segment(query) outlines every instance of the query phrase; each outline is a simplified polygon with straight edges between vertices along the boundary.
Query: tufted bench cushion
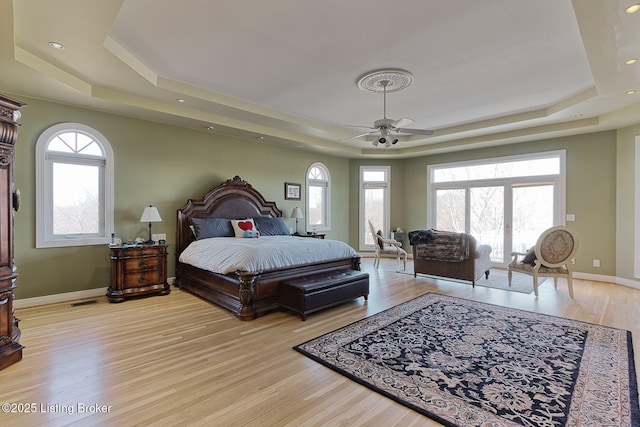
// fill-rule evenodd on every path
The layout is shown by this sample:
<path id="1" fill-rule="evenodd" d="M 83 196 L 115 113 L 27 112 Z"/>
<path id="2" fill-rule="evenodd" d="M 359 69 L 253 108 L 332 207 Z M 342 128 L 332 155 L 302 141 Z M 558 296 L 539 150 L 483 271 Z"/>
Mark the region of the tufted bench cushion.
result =
<path id="1" fill-rule="evenodd" d="M 316 274 L 309 276 L 287 280 L 280 283 L 279 292 L 279 306 L 301 314 L 302 320 L 306 320 L 307 314 L 363 296 L 367 301 L 369 290 L 369 275 L 358 270 L 339 270 Z"/>

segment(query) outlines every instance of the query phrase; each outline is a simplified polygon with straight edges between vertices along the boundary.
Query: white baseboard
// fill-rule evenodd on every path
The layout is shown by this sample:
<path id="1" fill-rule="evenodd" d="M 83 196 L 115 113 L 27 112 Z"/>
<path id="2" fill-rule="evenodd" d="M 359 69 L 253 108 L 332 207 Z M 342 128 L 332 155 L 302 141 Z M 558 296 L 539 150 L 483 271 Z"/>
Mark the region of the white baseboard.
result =
<path id="1" fill-rule="evenodd" d="M 627 279 L 623 278 L 616 278 L 616 280 L 614 283 L 629 287 L 636 289 L 640 289 L 640 282 L 636 280 Z"/>
<path id="2" fill-rule="evenodd" d="M 620 285 L 636 289 L 640 289 L 640 281 L 639 281 L 613 276 L 594 274 L 589 273 L 573 272 L 573 278 L 578 279 L 614 283 Z"/>
<path id="3" fill-rule="evenodd" d="M 16 309 L 31 307 L 50 304 L 79 300 L 106 296 L 107 288 L 103 287 L 104 288 L 98 288 L 86 290 L 36 297 L 23 299 L 15 299 L 13 304 Z M 172 286 L 175 282 L 175 277 L 167 278 L 167 283 Z"/>
<path id="4" fill-rule="evenodd" d="M 15 299 L 13 304 L 16 309 L 38 306 L 83 299 L 102 297 L 106 295 L 107 289 L 107 287 L 99 288 L 65 293 L 22 299 Z"/>

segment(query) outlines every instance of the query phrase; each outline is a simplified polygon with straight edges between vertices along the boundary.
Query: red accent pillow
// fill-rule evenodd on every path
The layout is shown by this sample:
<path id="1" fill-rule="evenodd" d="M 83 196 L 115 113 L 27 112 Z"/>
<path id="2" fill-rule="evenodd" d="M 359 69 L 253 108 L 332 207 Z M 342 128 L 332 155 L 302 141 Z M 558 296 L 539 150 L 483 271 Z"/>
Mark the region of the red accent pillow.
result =
<path id="1" fill-rule="evenodd" d="M 256 230 L 255 224 L 252 219 L 242 219 L 240 220 L 231 220 L 231 224 L 234 230 L 235 236 L 237 238 L 245 238 L 245 231 L 250 230 Z"/>

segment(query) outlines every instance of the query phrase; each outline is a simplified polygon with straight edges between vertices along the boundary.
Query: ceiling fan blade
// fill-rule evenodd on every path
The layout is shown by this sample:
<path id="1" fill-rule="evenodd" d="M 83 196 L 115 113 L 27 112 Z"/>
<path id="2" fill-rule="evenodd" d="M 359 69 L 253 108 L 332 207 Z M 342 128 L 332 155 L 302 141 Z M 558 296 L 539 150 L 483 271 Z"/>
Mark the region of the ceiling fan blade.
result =
<path id="1" fill-rule="evenodd" d="M 393 130 L 400 133 L 416 134 L 423 135 L 431 135 L 435 134 L 433 130 L 421 129 L 397 128 Z"/>
<path id="2" fill-rule="evenodd" d="M 344 141 L 355 139 L 372 134 L 376 133 L 378 131 L 376 130 L 374 131 L 373 131 L 361 134 L 351 137 L 343 139 L 341 140 Z"/>
<path id="3" fill-rule="evenodd" d="M 391 125 L 394 128 L 402 128 L 411 124 L 415 121 L 409 118 L 402 118 L 393 122 Z"/>
<path id="4" fill-rule="evenodd" d="M 377 128 L 369 126 L 353 125 L 352 125 L 346 124 L 348 125 L 343 125 L 345 126 L 355 128 L 373 129 L 377 129 Z"/>

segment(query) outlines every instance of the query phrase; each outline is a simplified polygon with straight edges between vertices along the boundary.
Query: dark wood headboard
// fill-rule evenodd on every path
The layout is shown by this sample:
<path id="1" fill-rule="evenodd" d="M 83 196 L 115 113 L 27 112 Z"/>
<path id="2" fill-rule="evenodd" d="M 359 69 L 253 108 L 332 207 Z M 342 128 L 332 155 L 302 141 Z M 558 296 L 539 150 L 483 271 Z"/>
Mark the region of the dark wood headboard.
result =
<path id="1" fill-rule="evenodd" d="M 235 176 L 212 189 L 200 200 L 189 199 L 183 208 L 177 210 L 177 231 L 176 248 L 178 256 L 194 239 L 190 228 L 190 218 L 211 218 L 216 217 L 220 218 L 239 219 L 258 217 L 282 217 L 282 212 L 273 201 L 266 201 L 264 197 L 246 181 L 242 180 L 239 176 Z"/>

